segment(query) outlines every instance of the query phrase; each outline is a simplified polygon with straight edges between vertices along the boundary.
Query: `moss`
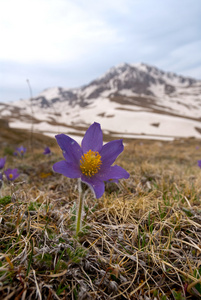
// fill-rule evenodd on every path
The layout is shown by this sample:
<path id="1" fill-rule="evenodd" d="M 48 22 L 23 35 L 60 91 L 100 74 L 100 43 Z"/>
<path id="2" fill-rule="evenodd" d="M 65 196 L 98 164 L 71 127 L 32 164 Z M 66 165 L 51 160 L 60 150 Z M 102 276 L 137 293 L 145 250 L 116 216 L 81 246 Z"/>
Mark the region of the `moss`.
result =
<path id="1" fill-rule="evenodd" d="M 11 196 L 5 196 L 2 198 L 0 198 L 0 205 L 4 205 L 4 206 L 10 203 L 11 203 Z"/>

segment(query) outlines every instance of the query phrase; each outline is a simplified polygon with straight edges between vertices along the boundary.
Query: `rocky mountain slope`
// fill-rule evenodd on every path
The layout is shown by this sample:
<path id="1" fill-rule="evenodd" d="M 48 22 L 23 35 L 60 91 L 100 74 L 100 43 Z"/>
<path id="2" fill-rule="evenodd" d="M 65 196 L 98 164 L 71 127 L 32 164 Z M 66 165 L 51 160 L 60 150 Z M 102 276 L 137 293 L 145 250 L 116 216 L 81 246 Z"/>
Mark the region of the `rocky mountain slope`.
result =
<path id="1" fill-rule="evenodd" d="M 34 129 L 47 134 L 53 135 L 59 132 L 67 133 L 72 135 L 82 135 L 85 130 L 91 123 L 95 121 L 100 123 L 105 133 L 117 137 L 121 137 L 136 138 L 134 137 L 169 139 L 176 137 L 186 137 L 190 136 L 201 137 L 201 81 L 177 75 L 169 72 L 165 72 L 147 64 L 122 64 L 108 70 L 105 74 L 86 85 L 75 89 L 67 89 L 60 87 L 51 88 L 45 90 L 35 98 L 31 99 L 21 100 L 11 104 L 0 103 L 0 119 L 8 119 L 10 127 L 25 128 L 29 128 L 34 125 Z"/>

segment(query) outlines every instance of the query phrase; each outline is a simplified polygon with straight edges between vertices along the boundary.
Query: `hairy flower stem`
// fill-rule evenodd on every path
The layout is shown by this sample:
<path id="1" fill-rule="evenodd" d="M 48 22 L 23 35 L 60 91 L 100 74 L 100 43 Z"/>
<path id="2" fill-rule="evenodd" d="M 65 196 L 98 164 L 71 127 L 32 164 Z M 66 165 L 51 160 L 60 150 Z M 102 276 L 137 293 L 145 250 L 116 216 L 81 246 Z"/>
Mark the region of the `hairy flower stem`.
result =
<path id="1" fill-rule="evenodd" d="M 3 180 L 0 179 L 0 199 L 2 196 L 2 190 L 3 184 Z"/>
<path id="2" fill-rule="evenodd" d="M 77 236 L 81 229 L 82 223 L 82 215 L 83 207 L 84 203 L 85 193 L 88 187 L 87 185 L 80 180 L 78 179 L 79 196 L 79 199 L 77 207 L 76 222 L 76 236 Z"/>

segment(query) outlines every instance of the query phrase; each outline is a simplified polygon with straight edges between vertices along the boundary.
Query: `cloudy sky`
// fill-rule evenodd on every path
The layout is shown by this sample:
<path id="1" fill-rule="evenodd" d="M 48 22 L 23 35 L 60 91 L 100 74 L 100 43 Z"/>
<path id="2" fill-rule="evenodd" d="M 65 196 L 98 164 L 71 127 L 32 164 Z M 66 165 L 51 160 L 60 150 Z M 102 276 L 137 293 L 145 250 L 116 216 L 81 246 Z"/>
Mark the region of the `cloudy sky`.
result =
<path id="1" fill-rule="evenodd" d="M 27 83 L 27 78 L 31 85 L 33 96 L 37 96 L 44 89 L 57 86 L 68 88 L 78 87 L 85 84 L 102 75 L 111 67 L 124 62 L 131 63 L 143 62 L 157 67 L 165 71 L 172 71 L 182 75 L 201 79 L 201 0 L 169 0 L 163 1 L 155 0 L 65 0 L 0 0 L 0 35 L 1 39 L 0 54 L 0 102 L 17 100 L 30 97 L 29 90 Z"/>

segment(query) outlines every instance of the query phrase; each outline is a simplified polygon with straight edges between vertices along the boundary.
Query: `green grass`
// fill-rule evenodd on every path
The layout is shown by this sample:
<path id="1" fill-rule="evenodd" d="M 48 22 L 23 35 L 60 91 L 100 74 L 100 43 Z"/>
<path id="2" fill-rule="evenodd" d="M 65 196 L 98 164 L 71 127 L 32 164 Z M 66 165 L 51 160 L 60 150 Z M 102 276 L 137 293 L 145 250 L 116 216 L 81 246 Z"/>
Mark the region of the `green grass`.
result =
<path id="1" fill-rule="evenodd" d="M 6 167 L 18 168 L 22 175 L 12 184 L 4 184 L 1 194 L 0 203 L 0 294 L 3 299 L 87 299 L 150 299 L 157 300 L 178 299 L 201 299 L 201 270 L 200 266 L 201 252 L 201 171 L 197 166 L 197 160 L 201 158 L 201 151 L 195 147 L 201 146 L 201 141 L 194 139 L 183 139 L 172 142 L 136 141 L 127 144 L 117 163 L 131 173 L 129 180 L 123 180 L 117 185 L 113 183 L 106 184 L 106 190 L 102 198 L 96 200 L 90 192 L 86 196 L 84 207 L 83 230 L 76 238 L 74 225 L 75 204 L 78 198 L 77 181 L 52 172 L 52 165 L 63 157 L 58 147 L 53 145 L 54 154 L 49 158 L 42 156 L 43 148 L 42 141 L 38 142 L 32 154 L 29 147 L 23 160 L 8 154 L 12 152 L 12 145 L 5 149 L 1 149 L 0 157 L 7 153 Z"/>
<path id="2" fill-rule="evenodd" d="M 1 198 L 0 199 L 0 205 L 4 205 L 2 206 L 9 204 L 11 201 L 11 197 L 12 196 L 8 195 L 6 196 L 5 196 Z"/>

